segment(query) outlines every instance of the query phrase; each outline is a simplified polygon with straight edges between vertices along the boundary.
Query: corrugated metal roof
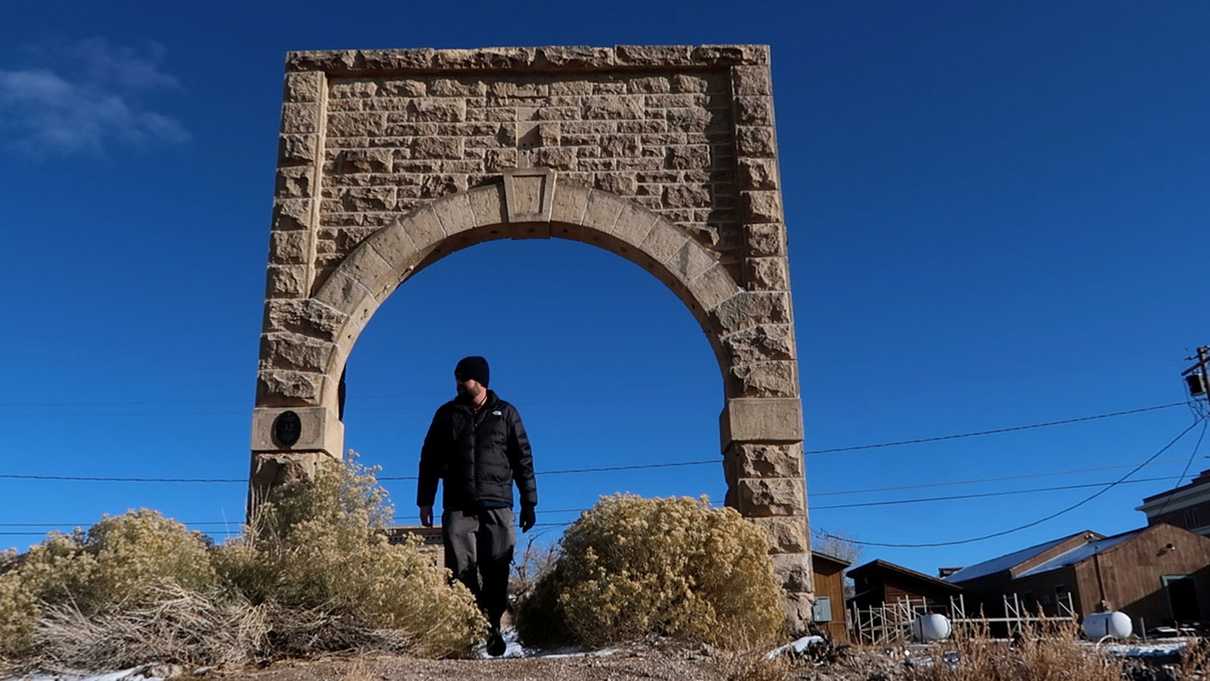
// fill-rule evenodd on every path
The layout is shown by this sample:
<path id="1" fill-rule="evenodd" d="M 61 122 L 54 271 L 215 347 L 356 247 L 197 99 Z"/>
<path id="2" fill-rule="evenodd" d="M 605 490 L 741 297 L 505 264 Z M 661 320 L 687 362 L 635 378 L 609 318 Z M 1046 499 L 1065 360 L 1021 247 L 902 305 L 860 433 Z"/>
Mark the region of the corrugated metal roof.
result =
<path id="1" fill-rule="evenodd" d="M 1087 543 L 1065 552 L 1041 564 L 1019 574 L 1017 578 L 1026 577 L 1059 569 L 1066 566 L 1078 563 L 1136 536 L 1146 528 L 1143 528 L 1118 535 Z"/>
<path id="2" fill-rule="evenodd" d="M 970 580 L 1008 570 L 1044 552 L 1073 537 L 1087 532 L 1081 531 L 995 558 L 967 567 L 945 578 L 945 581 L 956 583 Z"/>

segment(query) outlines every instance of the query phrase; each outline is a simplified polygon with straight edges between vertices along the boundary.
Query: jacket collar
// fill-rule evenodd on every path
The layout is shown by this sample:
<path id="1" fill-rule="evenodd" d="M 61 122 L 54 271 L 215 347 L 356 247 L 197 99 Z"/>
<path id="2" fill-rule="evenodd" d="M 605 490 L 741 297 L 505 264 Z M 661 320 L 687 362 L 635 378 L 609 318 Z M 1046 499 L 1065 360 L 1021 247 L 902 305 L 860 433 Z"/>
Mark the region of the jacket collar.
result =
<path id="1" fill-rule="evenodd" d="M 489 388 L 487 391 L 487 398 L 483 406 L 483 410 L 494 408 L 499 401 L 497 394 Z M 469 411 L 474 412 L 474 407 L 470 400 L 458 396 L 454 401 L 456 405 Z"/>

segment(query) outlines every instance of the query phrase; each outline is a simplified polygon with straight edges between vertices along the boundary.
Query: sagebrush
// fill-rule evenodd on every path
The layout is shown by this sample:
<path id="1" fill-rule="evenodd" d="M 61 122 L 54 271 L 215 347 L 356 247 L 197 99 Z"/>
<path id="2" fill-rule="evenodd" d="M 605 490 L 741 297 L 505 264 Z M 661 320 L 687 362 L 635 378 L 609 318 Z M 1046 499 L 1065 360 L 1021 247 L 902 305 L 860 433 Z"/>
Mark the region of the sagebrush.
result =
<path id="1" fill-rule="evenodd" d="M 314 481 L 287 484 L 272 491 L 241 536 L 220 546 L 153 511 L 141 510 L 103 519 L 86 532 L 53 536 L 21 555 L 5 555 L 0 563 L 0 660 L 79 668 L 161 661 L 200 664 L 219 664 L 350 649 L 373 648 L 437 657 L 468 653 L 487 627 L 470 593 L 412 541 L 392 546 L 383 531 L 393 512 L 372 471 L 352 462 L 322 468 Z"/>
<path id="2" fill-rule="evenodd" d="M 535 645 L 575 644 L 597 646 L 655 635 L 725 646 L 737 642 L 771 642 L 785 632 L 781 590 L 773 574 L 766 534 L 730 508 L 711 508 L 707 501 L 686 498 L 644 499 L 630 494 L 604 497 L 569 528 L 561 541 L 558 559 L 519 606 L 517 627 L 524 643 Z"/>

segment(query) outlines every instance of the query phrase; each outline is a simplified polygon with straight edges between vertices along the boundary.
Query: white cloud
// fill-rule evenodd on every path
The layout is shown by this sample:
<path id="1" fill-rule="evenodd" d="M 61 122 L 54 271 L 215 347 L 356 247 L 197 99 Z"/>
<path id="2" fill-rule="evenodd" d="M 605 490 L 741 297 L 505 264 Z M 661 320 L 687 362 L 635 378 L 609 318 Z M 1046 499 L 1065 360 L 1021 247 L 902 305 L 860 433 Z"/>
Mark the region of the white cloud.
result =
<path id="1" fill-rule="evenodd" d="M 0 140 L 35 155 L 103 152 L 111 142 L 143 146 L 155 143 L 181 143 L 189 140 L 189 133 L 177 119 L 149 108 L 144 102 L 153 90 L 180 90 L 180 82 L 159 67 L 165 50 L 154 44 L 144 51 L 113 46 L 101 38 L 90 38 L 53 52 L 69 59 L 59 68 L 44 66 L 19 69 L 0 69 Z M 48 56 L 51 52 L 38 49 L 37 54 Z"/>

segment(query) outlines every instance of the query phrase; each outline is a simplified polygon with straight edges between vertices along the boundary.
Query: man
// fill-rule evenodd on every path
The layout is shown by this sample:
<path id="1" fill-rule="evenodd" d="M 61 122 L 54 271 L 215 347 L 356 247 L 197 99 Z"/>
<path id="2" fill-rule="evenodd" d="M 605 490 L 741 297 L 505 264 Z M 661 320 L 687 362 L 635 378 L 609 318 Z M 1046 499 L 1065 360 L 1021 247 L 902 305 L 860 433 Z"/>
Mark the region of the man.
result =
<path id="1" fill-rule="evenodd" d="M 439 479 L 444 481 L 442 525 L 446 567 L 471 590 L 491 625 L 487 649 L 495 657 L 503 654 L 506 646 L 500 631 L 500 620 L 508 606 L 507 589 L 515 542 L 512 483 L 516 481 L 521 501 L 520 527 L 524 533 L 534 526 L 537 497 L 530 444 L 517 409 L 489 389 L 489 365 L 484 357 L 473 356 L 460 359 L 455 369 L 457 397 L 438 408 L 423 444 L 419 467 L 417 499 L 422 526 L 433 526 L 433 505 Z"/>

